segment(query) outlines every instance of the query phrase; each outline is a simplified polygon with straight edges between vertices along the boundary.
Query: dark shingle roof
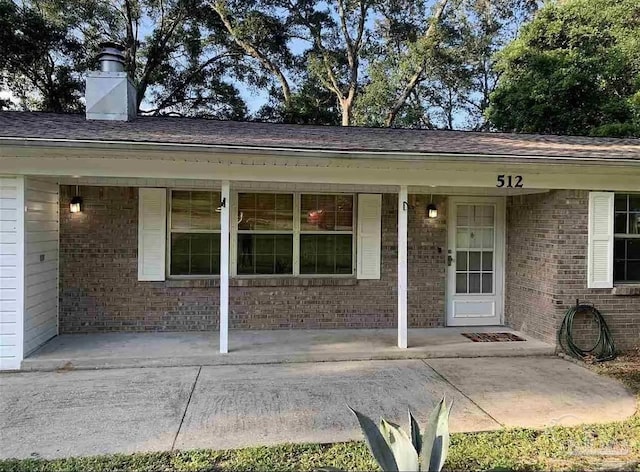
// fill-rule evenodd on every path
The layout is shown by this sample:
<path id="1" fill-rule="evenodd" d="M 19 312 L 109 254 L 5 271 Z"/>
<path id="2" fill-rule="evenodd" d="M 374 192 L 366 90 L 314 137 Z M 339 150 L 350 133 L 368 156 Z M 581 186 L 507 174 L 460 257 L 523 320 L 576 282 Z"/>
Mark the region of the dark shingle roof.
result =
<path id="1" fill-rule="evenodd" d="M 640 139 L 627 139 L 473 132 L 318 126 L 222 121 L 188 118 L 164 117 L 140 117 L 132 122 L 87 121 L 83 115 L 27 112 L 0 112 L 0 137 L 59 139 L 160 143 L 169 143 L 302 149 L 307 150 L 362 151 L 373 153 L 402 152 L 433 154 L 457 154 L 517 156 L 623 159 L 640 160 Z"/>

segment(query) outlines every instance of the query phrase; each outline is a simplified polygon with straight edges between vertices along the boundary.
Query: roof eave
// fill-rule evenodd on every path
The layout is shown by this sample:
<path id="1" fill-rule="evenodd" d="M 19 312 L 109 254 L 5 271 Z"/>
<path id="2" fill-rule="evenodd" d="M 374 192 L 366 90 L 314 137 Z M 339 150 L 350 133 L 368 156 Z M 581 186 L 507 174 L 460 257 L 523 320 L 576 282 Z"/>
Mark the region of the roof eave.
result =
<path id="1" fill-rule="evenodd" d="M 607 157 L 548 156 L 513 154 L 486 154 L 398 151 L 374 150 L 350 150 L 255 146 L 154 142 L 75 139 L 23 137 L 0 137 L 0 146 L 31 146 L 57 148 L 61 147 L 94 149 L 155 151 L 190 152 L 216 151 L 231 154 L 238 153 L 274 156 L 289 156 L 315 158 L 354 159 L 372 159 L 406 161 L 426 161 L 430 160 L 447 161 L 494 162 L 499 159 L 503 163 L 534 163 L 565 164 L 569 163 L 599 165 L 614 165 L 619 166 L 640 165 L 640 158 Z"/>

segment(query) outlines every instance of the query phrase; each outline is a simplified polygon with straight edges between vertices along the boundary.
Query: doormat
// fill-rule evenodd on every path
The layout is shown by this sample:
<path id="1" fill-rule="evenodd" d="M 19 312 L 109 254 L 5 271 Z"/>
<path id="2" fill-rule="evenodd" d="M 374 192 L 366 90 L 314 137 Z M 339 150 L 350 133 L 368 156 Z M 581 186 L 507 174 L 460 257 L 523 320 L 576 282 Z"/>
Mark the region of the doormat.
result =
<path id="1" fill-rule="evenodd" d="M 526 340 L 512 333 L 496 332 L 488 332 L 486 333 L 462 333 L 462 335 L 468 338 L 474 342 L 501 342 L 520 341 L 524 341 Z"/>

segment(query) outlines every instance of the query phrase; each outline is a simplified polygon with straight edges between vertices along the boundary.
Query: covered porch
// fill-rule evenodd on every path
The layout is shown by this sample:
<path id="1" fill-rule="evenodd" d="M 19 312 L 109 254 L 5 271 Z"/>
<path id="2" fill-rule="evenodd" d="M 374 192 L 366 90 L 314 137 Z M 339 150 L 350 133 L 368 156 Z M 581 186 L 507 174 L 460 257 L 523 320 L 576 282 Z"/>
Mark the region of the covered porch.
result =
<path id="1" fill-rule="evenodd" d="M 219 337 L 217 332 L 122 333 L 71 334 L 57 336 L 25 359 L 22 364 L 22 370 L 94 369 L 103 368 L 154 367 L 205 365 L 240 365 L 367 360 L 532 356 L 553 355 L 555 347 L 519 332 L 503 327 L 467 327 L 463 328 L 430 328 L 409 330 L 410 343 L 407 349 L 396 348 L 397 331 L 392 329 L 272 330 L 230 330 L 229 338 L 231 348 L 228 354 L 219 354 Z M 476 342 L 462 333 L 511 333 L 523 341 L 493 342 Z"/>

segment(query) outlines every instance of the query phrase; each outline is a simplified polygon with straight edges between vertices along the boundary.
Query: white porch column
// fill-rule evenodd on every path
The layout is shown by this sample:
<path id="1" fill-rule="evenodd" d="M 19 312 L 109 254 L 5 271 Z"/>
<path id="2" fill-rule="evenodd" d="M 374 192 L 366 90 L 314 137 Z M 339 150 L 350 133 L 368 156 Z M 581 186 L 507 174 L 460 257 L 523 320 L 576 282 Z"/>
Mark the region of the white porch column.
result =
<path id="1" fill-rule="evenodd" d="M 220 353 L 228 353 L 228 316 L 229 294 L 229 249 L 230 227 L 230 185 L 229 181 L 222 182 L 221 198 L 223 203 L 221 209 L 220 259 L 220 319 L 219 323 L 220 339 Z"/>
<path id="2" fill-rule="evenodd" d="M 407 283 L 408 278 L 407 265 L 407 237 L 408 215 L 408 190 L 406 185 L 402 185 L 400 189 L 398 196 L 398 289 L 398 347 L 403 348 L 407 348 L 408 343 L 407 338 Z"/>

